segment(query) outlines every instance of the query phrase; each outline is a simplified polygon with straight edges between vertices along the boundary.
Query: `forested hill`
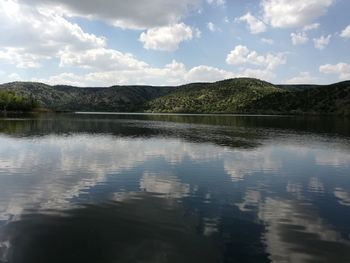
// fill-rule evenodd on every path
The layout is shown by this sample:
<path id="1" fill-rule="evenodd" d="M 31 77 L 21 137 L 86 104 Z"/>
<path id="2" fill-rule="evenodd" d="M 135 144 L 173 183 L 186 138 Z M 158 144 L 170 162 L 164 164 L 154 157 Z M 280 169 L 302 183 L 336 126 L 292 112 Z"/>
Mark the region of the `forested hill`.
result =
<path id="1" fill-rule="evenodd" d="M 239 78 L 200 85 L 191 85 L 183 87 L 167 95 L 152 100 L 147 104 L 148 110 L 156 112 L 177 112 L 210 113 L 235 113 L 258 114 L 311 114 L 350 115 L 350 81 L 343 82 L 330 85 L 275 85 L 255 79 L 243 78 Z"/>
<path id="2" fill-rule="evenodd" d="M 110 111 L 129 112 L 133 111 L 142 112 L 212 113 L 236 113 L 269 114 L 317 114 L 350 115 L 350 81 L 342 82 L 330 85 L 276 85 L 260 80 L 248 78 L 236 78 L 210 83 L 195 83 L 174 87 L 140 86 L 114 86 L 107 88 L 81 88 L 69 86 L 52 86 L 40 83 L 26 82 L 15 82 L 0 85 L 0 91 L 10 91 L 19 96 L 34 98 L 42 107 L 60 111 Z"/>
<path id="3" fill-rule="evenodd" d="M 0 85 L 0 89 L 12 91 L 21 96 L 32 96 L 39 102 L 42 107 L 58 111 L 136 111 L 141 110 L 145 102 L 164 95 L 177 89 L 173 87 L 134 86 L 114 86 L 106 88 L 91 88 L 82 88 L 71 86 L 66 86 L 62 85 L 52 86 L 41 83 L 29 82 L 14 82 Z"/>

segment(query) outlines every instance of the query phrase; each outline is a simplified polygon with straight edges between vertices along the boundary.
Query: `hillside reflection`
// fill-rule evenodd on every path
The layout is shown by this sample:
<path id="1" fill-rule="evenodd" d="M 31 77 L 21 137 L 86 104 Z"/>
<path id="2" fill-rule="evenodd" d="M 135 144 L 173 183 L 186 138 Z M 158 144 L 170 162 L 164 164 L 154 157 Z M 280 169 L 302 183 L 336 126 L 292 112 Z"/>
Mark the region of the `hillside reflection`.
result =
<path id="1" fill-rule="evenodd" d="M 50 134 L 63 135 L 67 135 L 79 133 L 112 135 L 118 137 L 129 137 L 133 138 L 137 137 L 146 138 L 156 137 L 175 138 L 180 138 L 192 142 L 208 142 L 224 146 L 248 148 L 258 146 L 259 140 L 263 135 L 258 132 L 238 127 L 234 129 L 228 127 L 205 124 L 198 125 L 180 121 L 179 123 L 177 117 L 171 121 L 164 121 L 156 116 L 152 117 L 152 121 L 148 121 L 149 116 L 145 115 L 137 116 L 138 118 L 130 118 L 126 119 L 124 115 L 119 116 L 99 115 L 39 115 L 34 118 L 8 119 L 0 121 L 0 132 L 11 136 L 22 137 L 33 137 L 42 136 Z"/>

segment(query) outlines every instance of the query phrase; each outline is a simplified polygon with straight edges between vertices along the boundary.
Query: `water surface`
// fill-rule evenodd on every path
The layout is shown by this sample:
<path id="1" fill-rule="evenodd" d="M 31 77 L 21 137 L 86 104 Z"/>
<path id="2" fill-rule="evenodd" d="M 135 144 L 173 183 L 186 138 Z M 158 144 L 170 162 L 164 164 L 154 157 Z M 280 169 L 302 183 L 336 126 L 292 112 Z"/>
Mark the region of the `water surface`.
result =
<path id="1" fill-rule="evenodd" d="M 0 119 L 0 262 L 21 263 L 90 262 L 329 262 L 350 262 L 350 119 L 311 117 L 264 116 L 227 116 L 96 114 L 62 114 L 50 115 L 8 116 Z"/>

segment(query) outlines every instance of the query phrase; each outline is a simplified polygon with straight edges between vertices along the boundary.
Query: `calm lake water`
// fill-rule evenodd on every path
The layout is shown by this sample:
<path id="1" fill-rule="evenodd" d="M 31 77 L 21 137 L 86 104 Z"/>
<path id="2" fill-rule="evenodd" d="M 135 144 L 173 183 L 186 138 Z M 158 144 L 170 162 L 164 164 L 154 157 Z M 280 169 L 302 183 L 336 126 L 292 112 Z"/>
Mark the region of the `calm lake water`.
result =
<path id="1" fill-rule="evenodd" d="M 152 115 L 60 114 L 0 118 L 0 262 L 21 263 L 91 262 L 96 263 L 137 262 L 350 262 L 350 119 L 307 117 Z"/>

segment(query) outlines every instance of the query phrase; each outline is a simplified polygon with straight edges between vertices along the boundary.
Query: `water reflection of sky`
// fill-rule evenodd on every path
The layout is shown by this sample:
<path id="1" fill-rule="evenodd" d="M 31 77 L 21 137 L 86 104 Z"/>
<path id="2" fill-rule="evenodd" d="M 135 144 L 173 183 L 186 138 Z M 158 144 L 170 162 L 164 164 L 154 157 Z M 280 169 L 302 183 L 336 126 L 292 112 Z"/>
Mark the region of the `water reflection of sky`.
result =
<path id="1" fill-rule="evenodd" d="M 273 139 L 266 130 L 261 135 L 253 136 L 254 144 L 250 143 L 245 147 L 241 144 L 236 147 L 228 142 L 229 130 L 221 135 L 214 128 L 215 140 L 206 140 L 200 133 L 189 136 L 181 127 L 179 132 L 156 135 L 157 131 L 152 132 L 153 136 L 126 136 L 98 133 L 73 133 L 57 134 L 49 132 L 44 136 L 14 137 L 9 133 L 0 135 L 0 220 L 3 229 L 0 233 L 0 262 L 10 258 L 11 236 L 11 224 L 18 222 L 33 222 L 32 216 L 37 220 L 44 220 L 37 215 L 65 215 L 83 220 L 82 212 L 86 205 L 95 205 L 103 216 L 103 203 L 116 202 L 117 211 L 124 211 L 121 204 L 132 204 L 133 209 L 140 209 L 141 205 L 160 202 L 165 208 L 150 214 L 144 209 L 134 215 L 137 222 L 143 217 L 152 222 L 148 226 L 153 228 L 162 227 L 162 222 L 153 222 L 159 213 L 175 209 L 176 213 L 167 225 L 177 225 L 177 230 L 191 232 L 191 239 L 198 235 L 208 238 L 208 249 L 217 249 L 227 262 L 239 259 L 266 261 L 279 262 L 347 262 L 350 257 L 350 223 L 350 149 L 346 146 L 347 140 L 343 138 L 340 142 L 324 137 L 283 133 L 272 131 Z M 178 220 L 189 220 L 194 230 L 184 230 Z M 203 126 L 206 136 L 210 138 L 210 128 Z M 128 125 L 138 125 L 125 123 L 123 133 L 127 134 Z M 232 127 L 232 136 L 239 140 L 237 133 Z M 131 220 L 129 212 L 122 212 L 124 217 Z M 162 129 L 158 122 L 156 126 L 148 129 Z M 200 130 L 201 126 L 196 125 L 193 129 Z M 138 233 L 138 240 L 142 240 L 142 234 Z M 32 227 L 34 236 L 36 228 Z"/>

